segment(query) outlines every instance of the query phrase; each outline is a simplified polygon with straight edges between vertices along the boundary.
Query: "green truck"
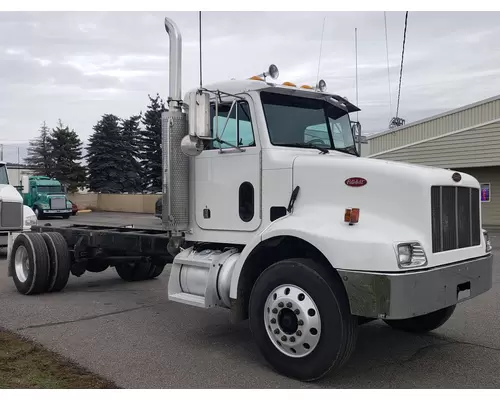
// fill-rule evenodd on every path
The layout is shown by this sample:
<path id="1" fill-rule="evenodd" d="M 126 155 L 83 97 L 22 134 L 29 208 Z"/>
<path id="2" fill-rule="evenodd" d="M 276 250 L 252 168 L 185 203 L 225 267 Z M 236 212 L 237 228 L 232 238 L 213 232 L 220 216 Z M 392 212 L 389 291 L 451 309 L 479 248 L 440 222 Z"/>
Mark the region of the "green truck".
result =
<path id="1" fill-rule="evenodd" d="M 38 219 L 42 219 L 46 216 L 61 216 L 66 219 L 72 215 L 72 204 L 67 198 L 62 184 L 56 179 L 44 176 L 23 176 L 22 192 L 24 204 L 32 208 Z"/>

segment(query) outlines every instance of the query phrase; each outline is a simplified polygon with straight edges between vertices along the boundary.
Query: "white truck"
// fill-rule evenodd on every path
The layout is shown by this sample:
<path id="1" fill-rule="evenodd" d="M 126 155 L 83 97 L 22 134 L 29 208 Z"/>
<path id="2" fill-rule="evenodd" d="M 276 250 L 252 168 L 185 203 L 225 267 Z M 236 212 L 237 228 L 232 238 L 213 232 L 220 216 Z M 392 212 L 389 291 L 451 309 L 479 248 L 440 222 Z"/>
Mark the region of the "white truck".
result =
<path id="1" fill-rule="evenodd" d="M 8 238 L 10 233 L 15 232 L 19 232 L 25 230 L 30 230 L 32 225 L 36 225 L 37 219 L 33 211 L 28 207 L 23 205 L 23 199 L 21 195 L 15 187 L 11 185 L 10 186 L 6 162 L 0 160 L 0 248 L 6 248 L 8 245 Z"/>
<path id="2" fill-rule="evenodd" d="M 341 96 L 326 91 L 325 84 L 298 87 L 290 82 L 274 83 L 268 79 L 279 77 L 274 64 L 267 72 L 245 80 L 233 80 L 191 90 L 181 98 L 181 35 L 174 21 L 165 18 L 165 27 L 170 39 L 170 81 L 169 110 L 163 114 L 163 229 L 146 231 L 123 227 L 69 225 L 64 227 L 35 226 L 29 234 L 14 235 L 8 270 L 20 292 L 26 295 L 63 289 L 69 275 L 103 271 L 111 265 L 124 280 L 133 281 L 155 278 L 171 263 L 168 291 L 169 300 L 200 308 L 220 307 L 230 309 L 233 321 L 249 319 L 251 331 L 264 358 L 279 373 L 304 381 L 315 380 L 342 366 L 349 358 L 355 346 L 359 324 L 379 318 L 394 328 L 412 332 L 426 332 L 437 328 L 448 320 L 458 303 L 476 297 L 492 288 L 492 254 L 487 234 L 482 228 L 478 180 L 459 172 L 358 157 L 349 114 L 359 109 Z"/>

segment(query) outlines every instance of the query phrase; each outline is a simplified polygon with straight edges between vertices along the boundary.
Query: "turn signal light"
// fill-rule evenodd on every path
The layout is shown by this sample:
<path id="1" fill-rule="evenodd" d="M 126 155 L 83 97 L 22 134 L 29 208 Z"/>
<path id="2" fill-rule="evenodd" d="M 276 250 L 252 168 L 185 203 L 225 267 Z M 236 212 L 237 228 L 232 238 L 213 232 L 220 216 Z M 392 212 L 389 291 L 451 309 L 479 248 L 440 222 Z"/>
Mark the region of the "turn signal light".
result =
<path id="1" fill-rule="evenodd" d="M 358 208 L 349 208 L 345 210 L 344 221 L 345 222 L 350 224 L 351 225 L 359 222 L 359 217 L 360 209 Z"/>

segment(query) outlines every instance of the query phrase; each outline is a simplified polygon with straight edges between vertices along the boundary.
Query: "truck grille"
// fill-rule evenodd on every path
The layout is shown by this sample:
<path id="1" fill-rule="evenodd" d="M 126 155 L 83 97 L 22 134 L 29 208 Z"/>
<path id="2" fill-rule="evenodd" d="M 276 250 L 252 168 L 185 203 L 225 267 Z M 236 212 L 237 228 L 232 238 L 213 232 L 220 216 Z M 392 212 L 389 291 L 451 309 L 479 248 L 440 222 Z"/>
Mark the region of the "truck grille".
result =
<path id="1" fill-rule="evenodd" d="M 21 203 L 7 202 L 0 202 L 0 227 L 5 228 L 22 229 L 23 225 L 23 206 Z"/>
<path id="2" fill-rule="evenodd" d="M 432 243 L 433 253 L 468 247 L 480 245 L 480 213 L 479 190 L 474 188 L 450 186 L 432 186 L 431 192 Z"/>
<path id="3" fill-rule="evenodd" d="M 66 199 L 64 198 L 51 198 L 50 201 L 50 208 L 55 210 L 66 209 Z"/>

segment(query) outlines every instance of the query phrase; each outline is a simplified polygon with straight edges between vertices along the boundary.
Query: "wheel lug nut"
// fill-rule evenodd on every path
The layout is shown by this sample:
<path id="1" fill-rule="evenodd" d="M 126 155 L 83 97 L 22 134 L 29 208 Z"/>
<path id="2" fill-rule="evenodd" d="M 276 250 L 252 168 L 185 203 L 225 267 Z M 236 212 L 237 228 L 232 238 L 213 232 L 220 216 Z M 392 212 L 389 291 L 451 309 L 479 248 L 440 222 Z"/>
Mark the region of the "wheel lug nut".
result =
<path id="1" fill-rule="evenodd" d="M 271 321 L 272 324 L 275 324 L 276 323 L 276 319 L 274 318 L 272 318 Z"/>
<path id="2" fill-rule="evenodd" d="M 296 338 L 295 340 L 295 337 L 291 336 L 293 337 L 290 337 L 290 341 L 293 342 L 295 342 Z"/>
<path id="3" fill-rule="evenodd" d="M 303 320 L 299 320 L 298 323 L 298 325 L 302 326 L 304 324 Z"/>
<path id="4" fill-rule="evenodd" d="M 298 309 L 297 309 L 293 312 L 297 315 L 301 314 L 300 313 L 300 310 Z"/>
<path id="5" fill-rule="evenodd" d="M 292 306 L 292 303 L 290 302 L 289 302 L 285 305 L 289 308 L 293 307 Z"/>
<path id="6" fill-rule="evenodd" d="M 296 335 L 300 337 L 302 334 L 302 333 L 299 329 L 296 333 Z"/>
<path id="7" fill-rule="evenodd" d="M 277 314 L 278 312 L 278 311 L 275 307 L 272 311 L 272 313 Z"/>
<path id="8" fill-rule="evenodd" d="M 275 334 L 279 334 L 280 333 L 279 329 L 275 329 L 274 332 Z"/>
<path id="9" fill-rule="evenodd" d="M 278 307 L 282 308 L 283 306 L 284 308 L 284 303 L 282 302 L 281 301 L 278 305 Z"/>
<path id="10" fill-rule="evenodd" d="M 286 336 L 282 336 L 281 339 L 284 343 L 285 342 L 287 341 L 287 337 Z"/>

